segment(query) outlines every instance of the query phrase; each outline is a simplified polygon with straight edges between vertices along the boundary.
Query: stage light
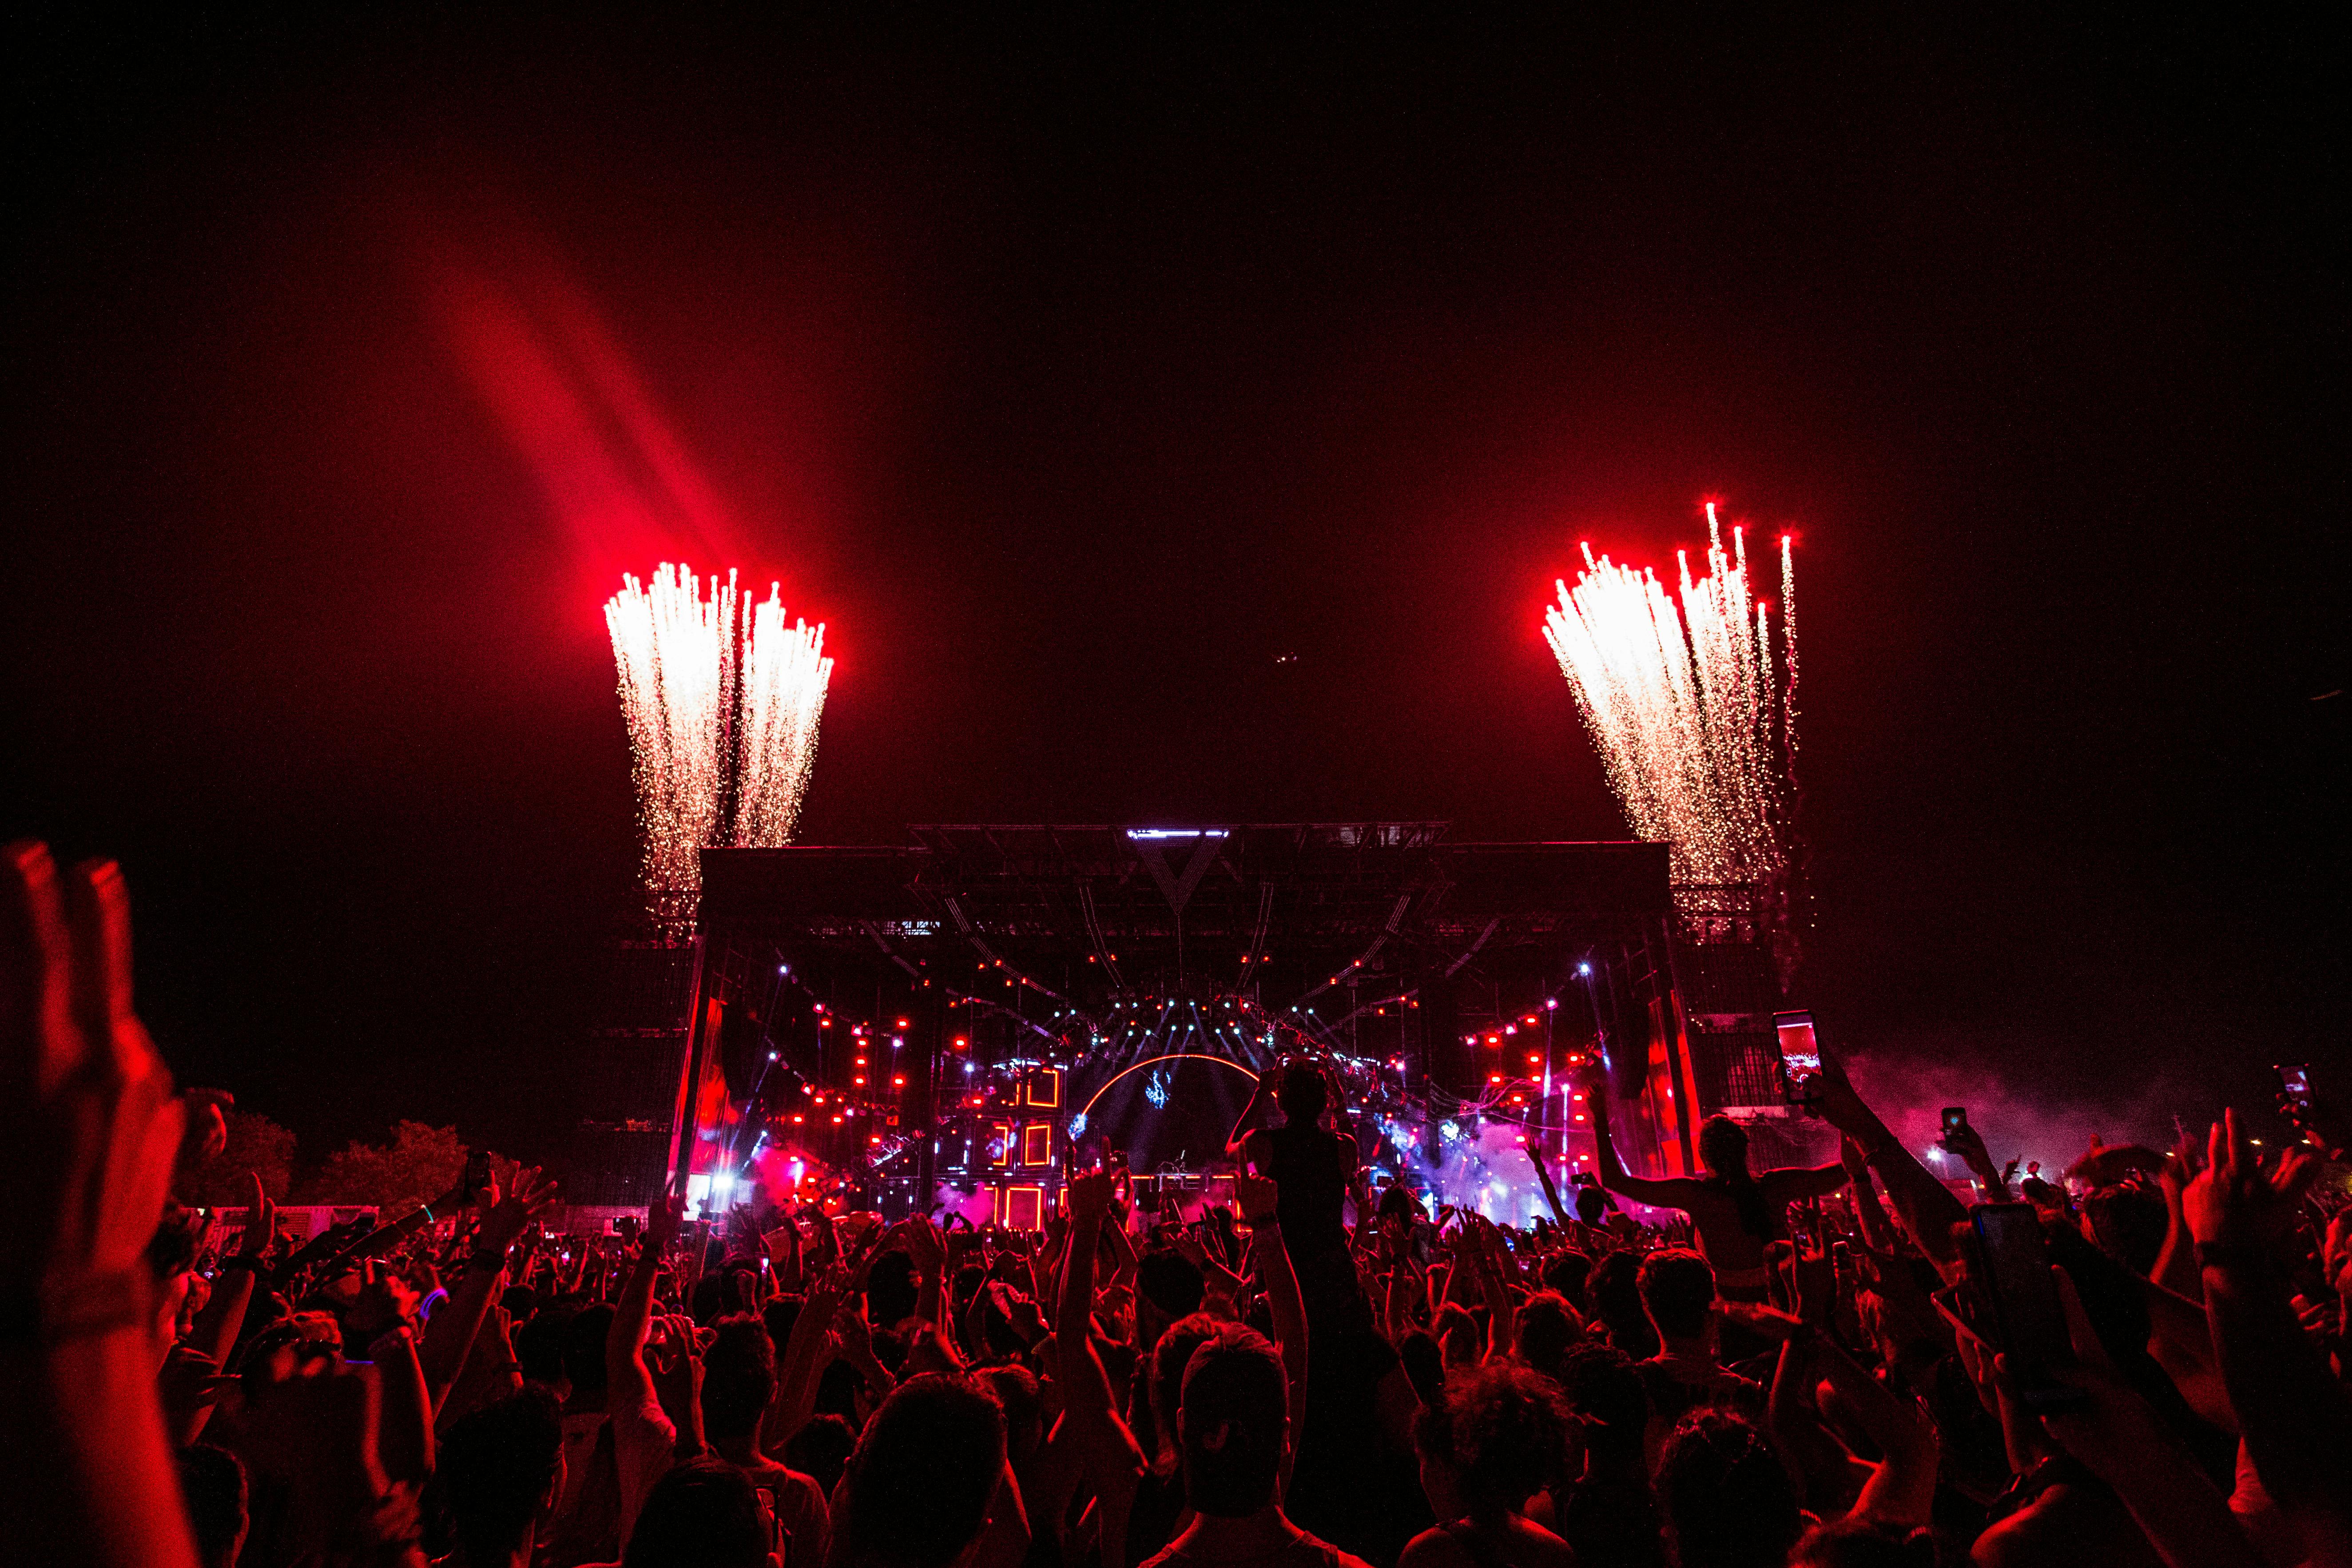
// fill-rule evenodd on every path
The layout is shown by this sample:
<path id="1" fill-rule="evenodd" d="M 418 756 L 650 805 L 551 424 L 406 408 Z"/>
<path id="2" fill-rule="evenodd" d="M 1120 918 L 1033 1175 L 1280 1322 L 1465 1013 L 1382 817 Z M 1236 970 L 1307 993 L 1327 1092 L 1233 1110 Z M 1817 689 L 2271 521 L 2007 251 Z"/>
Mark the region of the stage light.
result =
<path id="1" fill-rule="evenodd" d="M 767 1059 L 772 1063 L 778 1060 L 778 1053 L 772 1051 L 768 1053 Z"/>
<path id="2" fill-rule="evenodd" d="M 1944 1158 L 1944 1151 L 1939 1148 L 1931 1147 L 1926 1152 L 1927 1158 L 1940 1163 Z"/>
<path id="3" fill-rule="evenodd" d="M 1589 963 L 1580 963 L 1578 969 L 1579 975 L 1590 976 L 1591 972 L 1591 966 Z M 1556 1001 L 1549 1005 L 1557 1006 Z"/>

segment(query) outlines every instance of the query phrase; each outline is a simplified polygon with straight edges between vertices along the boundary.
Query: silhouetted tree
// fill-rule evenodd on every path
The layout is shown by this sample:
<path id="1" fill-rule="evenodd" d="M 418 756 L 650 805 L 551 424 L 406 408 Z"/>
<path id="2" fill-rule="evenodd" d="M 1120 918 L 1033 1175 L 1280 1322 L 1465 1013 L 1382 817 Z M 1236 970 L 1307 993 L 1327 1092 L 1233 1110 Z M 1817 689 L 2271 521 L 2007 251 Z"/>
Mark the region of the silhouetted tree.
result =
<path id="1" fill-rule="evenodd" d="M 390 1143 L 381 1146 L 354 1142 L 331 1156 L 303 1185 L 308 1201 L 341 1204 L 372 1204 L 387 1210 L 408 1208 L 438 1196 L 458 1181 L 469 1152 L 453 1127 L 436 1128 L 404 1119 L 394 1124 Z"/>

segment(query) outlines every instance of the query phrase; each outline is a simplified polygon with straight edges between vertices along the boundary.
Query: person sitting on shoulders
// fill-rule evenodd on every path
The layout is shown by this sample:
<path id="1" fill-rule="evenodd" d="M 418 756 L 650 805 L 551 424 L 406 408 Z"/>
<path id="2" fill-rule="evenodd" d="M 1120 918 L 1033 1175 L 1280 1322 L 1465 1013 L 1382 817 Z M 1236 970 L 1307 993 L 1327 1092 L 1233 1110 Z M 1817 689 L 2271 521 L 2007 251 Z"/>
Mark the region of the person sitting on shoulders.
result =
<path id="1" fill-rule="evenodd" d="M 1587 1090 L 1601 1182 L 1605 1190 L 1646 1205 L 1681 1210 L 1691 1218 L 1699 1249 L 1715 1269 L 1719 1288 L 1728 1299 L 1761 1303 L 1768 1296 L 1767 1245 L 1789 1238 L 1785 1212 L 1789 1204 L 1826 1195 L 1845 1184 L 1849 1177 L 1843 1163 L 1772 1169 L 1757 1175 L 1749 1171 L 1748 1134 L 1738 1123 L 1721 1114 L 1707 1117 L 1699 1129 L 1698 1153 L 1709 1174 L 1703 1178 L 1637 1179 L 1627 1173 L 1610 1132 L 1606 1077 L 1595 1069 Z"/>

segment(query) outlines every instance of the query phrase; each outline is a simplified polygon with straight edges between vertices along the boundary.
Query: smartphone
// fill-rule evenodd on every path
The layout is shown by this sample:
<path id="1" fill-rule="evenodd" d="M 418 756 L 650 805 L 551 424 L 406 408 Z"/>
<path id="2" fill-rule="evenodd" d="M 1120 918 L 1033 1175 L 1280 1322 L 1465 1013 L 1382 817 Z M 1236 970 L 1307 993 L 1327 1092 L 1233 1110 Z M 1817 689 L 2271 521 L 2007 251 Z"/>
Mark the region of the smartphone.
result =
<path id="1" fill-rule="evenodd" d="M 2298 1110 L 2307 1110 L 2313 1102 L 2308 1082 L 2308 1063 L 2296 1064 L 2278 1064 L 2274 1069 L 2279 1078 L 2282 1093 L 2286 1100 Z"/>
<path id="2" fill-rule="evenodd" d="M 1775 1012 L 1774 1019 L 1780 1056 L 1781 1086 L 1784 1101 L 1792 1106 L 1810 1106 L 1820 1102 L 1821 1059 L 1812 1016 L 1808 1010 Z"/>
<path id="3" fill-rule="evenodd" d="M 2074 1363 L 2071 1342 L 2038 1213 L 2031 1204 L 1980 1204 L 1969 1208 L 1981 1303 L 1987 1310 L 1985 1323 L 2004 1356 L 2011 1376 L 2026 1408 L 2036 1413 L 2079 1407 L 2085 1401 L 2082 1392 L 2057 1381 L 2049 1369 Z"/>
<path id="4" fill-rule="evenodd" d="M 1966 1107 L 1948 1106 L 1943 1108 L 1941 1112 L 1943 1135 L 1948 1138 L 1965 1129 L 1968 1124 Z"/>

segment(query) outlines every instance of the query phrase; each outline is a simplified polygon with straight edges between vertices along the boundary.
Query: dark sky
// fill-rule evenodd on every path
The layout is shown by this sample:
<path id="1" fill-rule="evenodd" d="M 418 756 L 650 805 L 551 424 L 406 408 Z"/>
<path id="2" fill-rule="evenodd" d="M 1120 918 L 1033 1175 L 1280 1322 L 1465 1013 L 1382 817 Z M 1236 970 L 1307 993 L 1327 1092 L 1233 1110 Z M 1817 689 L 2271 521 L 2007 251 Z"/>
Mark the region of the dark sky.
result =
<path id="1" fill-rule="evenodd" d="M 13 47 L 20 191 L 10 247 L 4 830 L 122 859 L 137 899 L 143 1007 L 183 1078 L 227 1087 L 324 1148 L 413 1113 L 521 1151 L 550 1146 L 598 941 L 632 908 L 632 798 L 599 601 L 667 547 L 779 576 L 839 655 L 803 841 L 896 841 L 906 821 L 1452 819 L 1458 837 L 1584 838 L 1625 834 L 1538 626 L 1579 541 L 1661 566 L 1704 537 L 1699 500 L 1798 534 L 1807 805 L 1819 921 L 1799 994 L 1891 1084 L 2139 1121 L 2259 1100 L 2273 1059 L 2346 1064 L 2344 957 L 2347 564 L 2340 42 L 2284 16 L 2063 21 L 1999 5 L 1956 16 L 1513 26 L 960 22 L 866 13 L 859 30 L 545 10 L 495 24 L 383 6 L 290 25 L 32 23 Z M 593 431 L 630 453 L 603 514 L 484 375 L 484 310 L 572 346 L 593 339 L 641 402 Z M 700 486 L 645 471 L 649 429 Z"/>

